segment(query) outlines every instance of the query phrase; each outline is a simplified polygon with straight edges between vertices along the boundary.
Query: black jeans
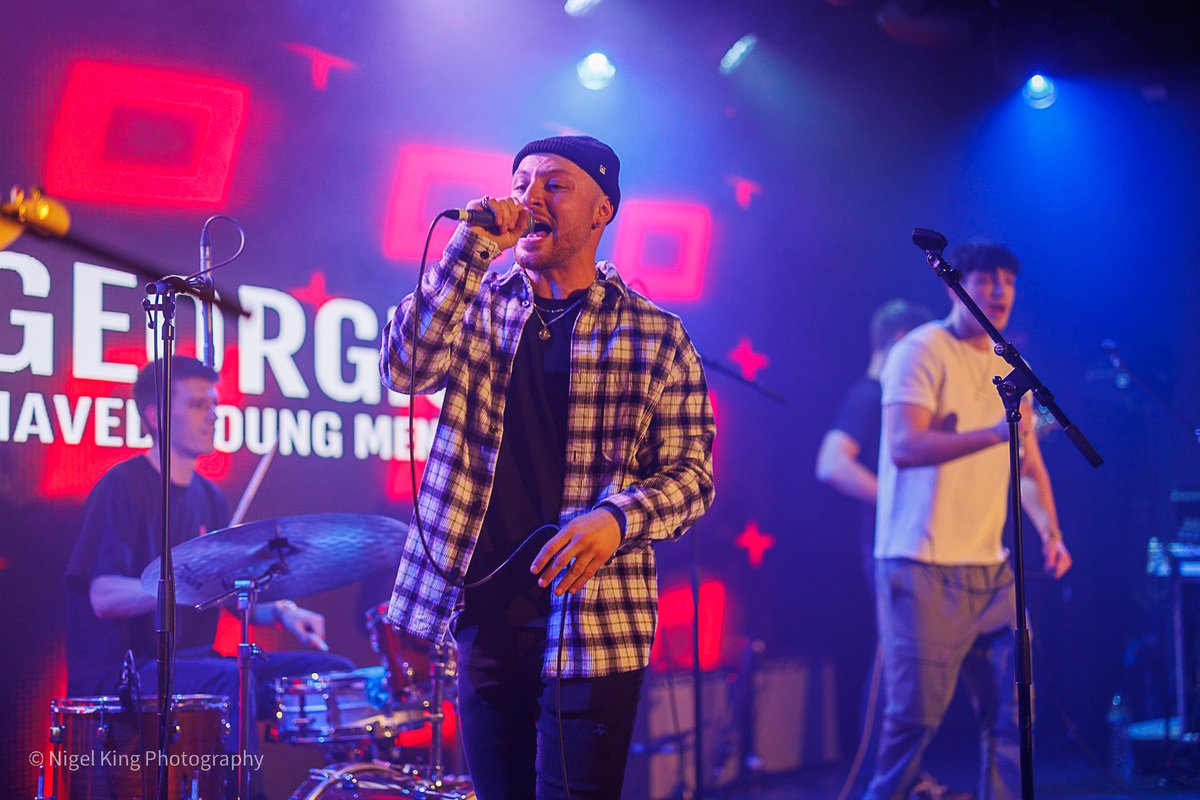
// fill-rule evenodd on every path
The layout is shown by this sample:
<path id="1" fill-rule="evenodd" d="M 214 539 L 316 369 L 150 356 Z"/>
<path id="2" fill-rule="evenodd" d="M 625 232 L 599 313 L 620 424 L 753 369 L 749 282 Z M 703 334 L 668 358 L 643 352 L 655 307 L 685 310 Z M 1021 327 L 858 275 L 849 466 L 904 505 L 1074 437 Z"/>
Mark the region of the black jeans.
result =
<path id="1" fill-rule="evenodd" d="M 546 640 L 546 630 L 489 624 L 465 626 L 454 633 L 459 648 L 458 697 L 465 752 L 473 784 L 480 800 L 558 800 L 567 796 L 563 778 L 563 753 L 571 800 L 619 800 L 644 673 L 643 669 L 597 678 L 566 678 L 561 681 L 561 742 L 555 677 L 541 677 Z"/>

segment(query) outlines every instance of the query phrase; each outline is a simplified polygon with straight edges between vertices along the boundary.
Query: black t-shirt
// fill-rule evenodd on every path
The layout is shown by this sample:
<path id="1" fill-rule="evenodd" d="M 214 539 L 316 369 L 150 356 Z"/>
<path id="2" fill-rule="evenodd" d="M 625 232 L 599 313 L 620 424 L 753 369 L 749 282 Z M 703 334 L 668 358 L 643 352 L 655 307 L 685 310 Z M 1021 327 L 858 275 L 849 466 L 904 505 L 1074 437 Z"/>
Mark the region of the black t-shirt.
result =
<path id="1" fill-rule="evenodd" d="M 89 597 L 91 581 L 101 575 L 139 577 L 146 566 L 160 555 L 161 519 L 161 475 L 147 459 L 140 455 L 114 466 L 96 483 L 85 504 L 82 527 L 66 572 L 68 596 L 68 693 L 72 695 L 103 694 L 115 691 L 125 651 L 131 650 L 139 667 L 154 660 L 157 652 L 156 613 L 124 619 L 100 619 L 94 613 Z M 171 541 L 173 546 L 229 524 L 230 508 L 223 494 L 212 482 L 196 474 L 188 486 L 171 485 Z M 177 605 L 176 652 L 210 649 L 216 632 L 219 608 L 197 614 L 189 605 Z"/>
<path id="2" fill-rule="evenodd" d="M 838 411 L 833 428 L 843 432 L 859 443 L 860 451 L 857 460 L 873 473 L 877 473 L 882 424 L 882 390 L 880 382 L 876 379 L 864 376 L 856 381 L 848 391 Z M 861 511 L 859 530 L 859 539 L 869 584 L 873 585 L 873 569 L 872 565 L 875 523 L 875 503 L 860 503 Z"/>
<path id="3" fill-rule="evenodd" d="M 524 327 L 514 360 L 506 401 L 503 436 L 499 450 L 491 498 L 466 577 L 469 582 L 481 579 L 506 559 L 535 529 L 544 524 L 557 524 L 560 514 L 565 467 L 571 336 L 586 289 L 560 300 L 536 298 L 541 317 L 535 312 Z M 556 531 L 549 528 L 529 542 L 497 576 L 484 586 L 463 592 L 465 606 L 459 625 L 490 621 L 528 627 L 544 627 L 549 613 L 549 589 L 540 588 L 528 568 L 535 555 Z M 549 322 L 549 339 L 540 338 L 543 319 Z"/>

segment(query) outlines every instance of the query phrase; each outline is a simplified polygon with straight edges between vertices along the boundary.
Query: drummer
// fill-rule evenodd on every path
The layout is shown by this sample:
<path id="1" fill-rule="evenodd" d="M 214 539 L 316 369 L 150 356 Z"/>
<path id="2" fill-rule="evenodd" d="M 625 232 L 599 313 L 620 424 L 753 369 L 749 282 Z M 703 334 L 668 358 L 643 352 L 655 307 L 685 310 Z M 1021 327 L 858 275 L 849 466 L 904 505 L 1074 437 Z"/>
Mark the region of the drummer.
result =
<path id="1" fill-rule="evenodd" d="M 69 599 L 67 652 L 69 693 L 74 696 L 117 693 L 127 652 L 132 654 L 143 697 L 153 697 L 157 685 L 155 596 L 145 591 L 138 576 L 161 553 L 161 483 L 155 367 L 152 363 L 140 371 L 132 391 L 143 425 L 155 441 L 150 450 L 114 466 L 99 481 L 86 499 L 82 527 L 66 573 Z M 172 358 L 170 538 L 172 546 L 229 525 L 230 508 L 219 487 L 195 471 L 196 459 L 214 449 L 218 374 L 195 359 L 178 356 Z M 324 616 L 287 600 L 257 605 L 254 622 L 282 626 L 310 651 L 265 653 L 252 661 L 253 683 L 249 699 L 259 719 L 271 712 L 270 704 L 255 698 L 270 698 L 270 682 L 281 676 L 354 669 L 350 660 L 327 653 Z M 236 659 L 219 656 L 212 648 L 220 609 L 198 612 L 182 604 L 177 607 L 176 652 L 172 692 L 223 695 L 230 699 L 230 721 L 236 720 L 238 689 Z M 251 753 L 261 752 L 256 725 L 246 748 Z M 242 750 L 232 735 L 228 741 L 230 753 Z"/>

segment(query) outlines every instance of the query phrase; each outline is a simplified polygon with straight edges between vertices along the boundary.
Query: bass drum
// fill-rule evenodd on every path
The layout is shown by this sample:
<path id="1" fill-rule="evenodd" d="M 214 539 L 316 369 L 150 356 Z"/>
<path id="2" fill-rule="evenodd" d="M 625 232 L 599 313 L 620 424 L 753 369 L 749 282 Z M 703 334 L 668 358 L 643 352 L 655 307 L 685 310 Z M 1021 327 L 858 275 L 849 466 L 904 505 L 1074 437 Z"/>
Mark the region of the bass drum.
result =
<path id="1" fill-rule="evenodd" d="M 475 800 L 476 796 L 469 780 L 464 777 L 447 776 L 438 787 L 411 767 L 397 767 L 383 762 L 336 763 L 323 768 L 310 770 L 310 776 L 291 796 L 290 800 L 390 800 L 396 798 L 423 798 L 427 800 Z"/>

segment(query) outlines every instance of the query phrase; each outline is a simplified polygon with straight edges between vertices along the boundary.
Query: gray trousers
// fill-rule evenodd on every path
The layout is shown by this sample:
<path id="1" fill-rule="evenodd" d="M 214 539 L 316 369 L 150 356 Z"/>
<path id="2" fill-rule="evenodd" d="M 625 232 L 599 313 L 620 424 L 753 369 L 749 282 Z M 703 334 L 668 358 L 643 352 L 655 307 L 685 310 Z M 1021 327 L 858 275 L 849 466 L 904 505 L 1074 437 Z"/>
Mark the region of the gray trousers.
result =
<path id="1" fill-rule="evenodd" d="M 970 696 L 980 729 L 981 763 L 977 800 L 995 800 L 1020 797 L 1019 737 L 1014 666 L 1015 593 L 1012 573 L 1007 563 L 989 566 L 940 566 L 900 559 L 881 559 L 876 562 L 877 611 L 887 699 L 874 776 L 866 794 L 867 800 L 902 800 L 919 775 L 922 756 L 939 728 L 960 677 Z"/>

